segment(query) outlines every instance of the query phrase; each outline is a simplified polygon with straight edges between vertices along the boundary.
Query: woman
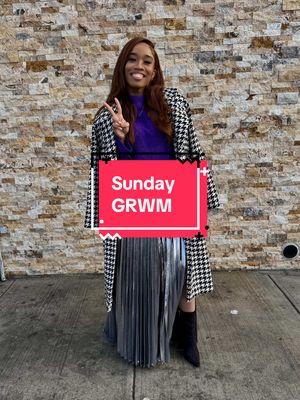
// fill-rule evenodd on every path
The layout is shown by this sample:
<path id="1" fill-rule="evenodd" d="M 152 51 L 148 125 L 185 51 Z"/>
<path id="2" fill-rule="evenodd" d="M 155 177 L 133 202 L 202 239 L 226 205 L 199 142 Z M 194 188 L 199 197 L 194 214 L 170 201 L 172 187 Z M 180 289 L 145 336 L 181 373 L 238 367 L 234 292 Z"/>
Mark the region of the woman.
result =
<path id="1" fill-rule="evenodd" d="M 131 364 L 147 367 L 169 362 L 170 358 L 169 342 L 171 338 L 187 360 L 198 368 L 200 364 L 197 343 L 197 326 L 195 302 L 195 296 L 213 290 L 213 285 L 205 238 L 201 237 L 193 238 L 129 238 L 104 240 L 104 269 L 106 302 L 108 314 L 104 331 L 110 341 L 117 344 L 119 354 Z M 174 88 L 164 88 L 164 81 L 158 57 L 152 42 L 145 38 L 137 37 L 126 43 L 119 56 L 114 71 L 110 93 L 104 105 L 97 112 L 92 129 L 91 164 L 85 223 L 86 228 L 98 227 L 98 160 L 129 159 L 177 159 L 181 161 L 189 160 L 204 159 L 204 154 L 201 149 L 193 126 L 190 107 L 185 98 Z M 220 206 L 217 192 L 210 171 L 208 171 L 208 208 L 212 209 Z M 93 173 L 94 191 L 93 205 L 91 200 L 91 179 Z"/>

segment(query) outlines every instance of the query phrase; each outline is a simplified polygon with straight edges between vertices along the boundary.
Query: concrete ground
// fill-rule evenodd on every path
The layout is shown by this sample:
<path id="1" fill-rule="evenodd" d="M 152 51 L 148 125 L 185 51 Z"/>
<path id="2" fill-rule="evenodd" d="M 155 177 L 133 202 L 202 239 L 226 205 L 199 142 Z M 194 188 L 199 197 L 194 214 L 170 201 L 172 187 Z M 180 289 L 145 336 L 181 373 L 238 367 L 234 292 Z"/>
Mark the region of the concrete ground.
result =
<path id="1" fill-rule="evenodd" d="M 299 270 L 281 271 L 241 271 L 225 272 L 213 271 L 214 281 L 214 291 L 197 297 L 198 331 L 198 344 L 201 360 L 201 368 L 194 368 L 172 347 L 171 363 L 150 368 L 132 367 L 119 355 L 115 346 L 108 343 L 102 333 L 106 316 L 103 275 L 81 275 L 63 276 L 59 275 L 10 279 L 0 283 L 0 400 L 101 400 L 126 399 L 239 400 L 300 400 L 300 331 L 299 318 L 300 296 Z"/>

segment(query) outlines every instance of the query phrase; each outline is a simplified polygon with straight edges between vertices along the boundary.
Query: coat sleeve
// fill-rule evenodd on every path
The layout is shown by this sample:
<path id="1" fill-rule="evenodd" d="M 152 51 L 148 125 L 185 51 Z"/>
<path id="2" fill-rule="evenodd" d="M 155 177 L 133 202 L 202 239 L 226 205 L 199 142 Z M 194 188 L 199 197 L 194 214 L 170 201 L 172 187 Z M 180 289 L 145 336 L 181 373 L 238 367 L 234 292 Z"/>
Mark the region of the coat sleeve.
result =
<path id="1" fill-rule="evenodd" d="M 86 206 L 84 226 L 86 228 L 91 228 L 92 217 L 94 222 L 92 226 L 97 227 L 98 225 L 98 165 L 100 150 L 100 142 L 101 138 L 100 129 L 100 125 L 97 121 L 92 124 L 91 149 L 91 159 L 90 166 L 88 187 L 86 201 Z M 93 192 L 92 189 L 92 177 L 93 179 Z M 93 203 L 92 200 L 92 191 L 93 193 Z"/>
<path id="2" fill-rule="evenodd" d="M 184 96 L 180 94 L 187 113 L 188 120 L 189 142 L 189 155 L 190 153 L 189 160 L 206 160 L 205 154 L 202 148 L 201 148 L 199 140 L 196 134 L 192 119 L 192 113 L 188 102 Z M 220 205 L 219 197 L 213 178 L 213 173 L 208 166 L 207 183 L 207 195 L 208 209 L 213 209 L 221 206 Z"/>

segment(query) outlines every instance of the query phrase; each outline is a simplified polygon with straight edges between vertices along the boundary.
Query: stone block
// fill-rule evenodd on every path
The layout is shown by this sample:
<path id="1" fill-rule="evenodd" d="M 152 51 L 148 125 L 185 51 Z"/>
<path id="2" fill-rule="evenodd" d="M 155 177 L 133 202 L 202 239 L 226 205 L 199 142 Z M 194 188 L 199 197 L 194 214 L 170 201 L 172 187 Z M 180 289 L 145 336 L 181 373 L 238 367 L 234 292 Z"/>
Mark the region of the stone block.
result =
<path id="1" fill-rule="evenodd" d="M 251 43 L 251 47 L 254 48 L 273 48 L 274 44 L 274 39 L 270 37 L 265 36 L 267 37 L 260 36 L 262 37 L 256 37 L 252 38 Z"/>
<path id="2" fill-rule="evenodd" d="M 287 58 L 299 58 L 299 47 L 297 46 L 289 46 L 287 47 L 283 47 L 281 50 L 282 57 Z"/>
<path id="3" fill-rule="evenodd" d="M 299 81 L 300 79 L 300 68 L 292 67 L 286 67 L 279 71 L 278 77 L 278 81 L 280 82 L 285 81 L 291 82 L 292 81 Z"/>
<path id="4" fill-rule="evenodd" d="M 300 1 L 298 0 L 283 0 L 282 5 L 282 7 L 283 11 L 287 11 L 300 10 Z"/>
<path id="5" fill-rule="evenodd" d="M 299 99 L 298 92 L 288 92 L 286 93 L 278 93 L 277 96 L 277 104 L 281 105 L 290 104 L 297 104 Z"/>

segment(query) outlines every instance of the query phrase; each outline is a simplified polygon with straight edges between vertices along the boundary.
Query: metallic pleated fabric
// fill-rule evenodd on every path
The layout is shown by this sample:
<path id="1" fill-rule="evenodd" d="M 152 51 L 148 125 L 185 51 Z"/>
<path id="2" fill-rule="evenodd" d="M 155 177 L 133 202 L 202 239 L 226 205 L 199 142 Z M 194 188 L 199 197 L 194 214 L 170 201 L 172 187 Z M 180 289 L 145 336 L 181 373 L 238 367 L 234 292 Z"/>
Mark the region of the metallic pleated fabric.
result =
<path id="1" fill-rule="evenodd" d="M 186 255 L 184 242 L 183 238 L 122 238 L 118 243 L 115 285 L 114 289 L 112 310 L 108 313 L 104 329 L 104 333 L 109 342 L 116 344 L 118 353 L 130 364 L 143 367 L 152 367 L 159 363 L 164 364 L 170 362 L 170 352 L 169 343 L 176 312 L 180 299 L 186 276 Z"/>

